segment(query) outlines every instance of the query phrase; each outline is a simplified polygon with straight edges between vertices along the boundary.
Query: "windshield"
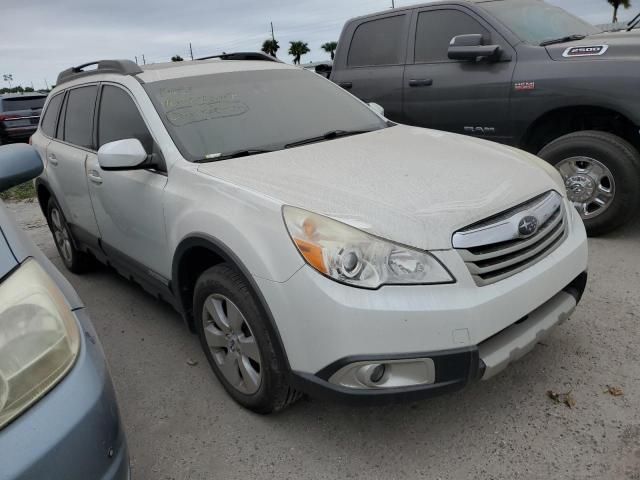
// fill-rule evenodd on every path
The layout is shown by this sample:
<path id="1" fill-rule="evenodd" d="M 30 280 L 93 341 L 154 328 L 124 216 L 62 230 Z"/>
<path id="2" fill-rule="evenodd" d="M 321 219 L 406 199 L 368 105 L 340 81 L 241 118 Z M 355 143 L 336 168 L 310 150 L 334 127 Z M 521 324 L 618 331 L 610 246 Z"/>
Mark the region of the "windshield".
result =
<path id="1" fill-rule="evenodd" d="M 507 0 L 484 3 L 480 5 L 504 24 L 515 34 L 525 42 L 538 45 L 542 42 L 575 35 L 590 35 L 600 33 L 599 29 L 562 9 L 539 0 Z"/>
<path id="2" fill-rule="evenodd" d="M 288 144 L 314 137 L 322 136 L 332 131 L 367 131 L 385 128 L 387 123 L 345 91 L 317 75 L 300 69 L 275 69 L 246 72 L 235 72 L 173 79 L 144 84 L 158 111 L 182 155 L 189 160 L 214 159 L 221 154 L 246 150 L 271 150 L 284 148 Z"/>

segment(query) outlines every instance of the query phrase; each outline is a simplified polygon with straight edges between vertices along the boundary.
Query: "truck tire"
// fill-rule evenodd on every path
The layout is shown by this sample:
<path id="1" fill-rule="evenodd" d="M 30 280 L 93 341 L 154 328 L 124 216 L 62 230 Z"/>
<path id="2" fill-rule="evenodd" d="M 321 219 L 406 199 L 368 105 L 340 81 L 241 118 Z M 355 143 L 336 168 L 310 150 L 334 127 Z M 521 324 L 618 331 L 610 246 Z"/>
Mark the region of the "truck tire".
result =
<path id="1" fill-rule="evenodd" d="M 54 242 L 66 268 L 73 273 L 80 274 L 92 270 L 95 266 L 95 261 L 93 257 L 82 251 L 78 250 L 62 211 L 54 198 L 50 198 L 47 207 L 47 222 L 54 238 Z"/>
<path id="2" fill-rule="evenodd" d="M 228 264 L 223 263 L 206 270 L 197 280 L 194 292 L 193 308 L 196 329 L 204 352 L 215 374 L 231 397 L 241 405 L 255 412 L 263 414 L 279 411 L 298 399 L 301 394 L 287 385 L 287 366 L 276 352 L 268 324 L 249 284 L 239 272 Z"/>
<path id="3" fill-rule="evenodd" d="M 573 202 L 584 221 L 589 236 L 596 236 L 607 233 L 621 226 L 637 213 L 640 206 L 640 154 L 629 142 L 611 133 L 596 131 L 581 131 L 562 136 L 545 146 L 537 155 L 557 168 L 564 179 L 569 199 Z"/>

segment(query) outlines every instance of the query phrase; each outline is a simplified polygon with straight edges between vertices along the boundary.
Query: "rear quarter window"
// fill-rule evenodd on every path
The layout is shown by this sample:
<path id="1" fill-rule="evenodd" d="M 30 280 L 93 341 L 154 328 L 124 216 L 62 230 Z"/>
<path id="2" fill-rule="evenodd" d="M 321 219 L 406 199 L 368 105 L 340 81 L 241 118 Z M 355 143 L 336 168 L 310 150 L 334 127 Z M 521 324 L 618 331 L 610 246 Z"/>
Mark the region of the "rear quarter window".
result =
<path id="1" fill-rule="evenodd" d="M 354 32 L 349 51 L 347 63 L 350 67 L 359 66 L 392 65 L 402 63 L 405 44 L 405 37 L 404 32 L 406 15 L 398 15 L 365 22 L 359 25 Z"/>
<path id="2" fill-rule="evenodd" d="M 50 100 L 44 113 L 43 117 L 41 121 L 41 126 L 42 132 L 46 135 L 50 137 L 54 137 L 56 133 L 56 130 L 58 115 L 63 100 L 64 94 L 57 94 Z"/>

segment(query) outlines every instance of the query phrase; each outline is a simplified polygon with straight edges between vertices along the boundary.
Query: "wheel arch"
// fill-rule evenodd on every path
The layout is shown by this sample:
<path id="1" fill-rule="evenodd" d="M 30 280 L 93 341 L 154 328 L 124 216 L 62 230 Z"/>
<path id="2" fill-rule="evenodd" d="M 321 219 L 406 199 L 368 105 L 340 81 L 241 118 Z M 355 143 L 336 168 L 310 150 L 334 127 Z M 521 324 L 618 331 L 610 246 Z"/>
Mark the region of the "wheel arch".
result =
<path id="1" fill-rule="evenodd" d="M 290 366 L 278 328 L 272 313 L 263 295 L 249 270 L 233 251 L 222 241 L 210 235 L 202 233 L 196 233 L 181 240 L 176 249 L 172 263 L 172 287 L 185 322 L 191 331 L 195 331 L 195 320 L 193 312 L 193 292 L 198 278 L 204 271 L 218 264 L 225 263 L 229 264 L 239 272 L 251 287 L 252 292 L 259 304 L 267 321 L 272 338 L 277 354 L 281 356 L 290 371 Z"/>
<path id="2" fill-rule="evenodd" d="M 565 106 L 550 110 L 538 116 L 530 125 L 521 139 L 520 148 L 536 155 L 545 145 L 566 134 L 587 130 L 603 131 L 617 135 L 631 143 L 636 149 L 640 150 L 640 136 L 638 126 L 626 115 L 617 110 L 611 108 L 591 105 L 574 105 L 572 106 Z"/>

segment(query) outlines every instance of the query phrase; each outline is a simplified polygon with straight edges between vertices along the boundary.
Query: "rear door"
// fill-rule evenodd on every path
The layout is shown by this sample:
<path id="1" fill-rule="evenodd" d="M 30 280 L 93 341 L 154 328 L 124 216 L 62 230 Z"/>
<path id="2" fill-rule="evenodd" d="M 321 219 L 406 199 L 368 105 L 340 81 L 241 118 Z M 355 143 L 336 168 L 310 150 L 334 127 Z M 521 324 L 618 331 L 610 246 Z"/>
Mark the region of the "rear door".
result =
<path id="1" fill-rule="evenodd" d="M 409 38 L 409 58 L 404 77 L 404 115 L 408 124 L 477 136 L 506 143 L 513 143 L 509 107 L 512 79 L 516 62 L 516 52 L 507 41 L 480 17 L 468 8 L 460 6 L 435 6 L 416 9 Z M 503 59 L 497 62 L 482 60 L 474 62 L 449 60 L 448 47 L 453 37 L 464 34 L 483 34 L 485 44 L 499 44 L 503 51 Z"/>
<path id="2" fill-rule="evenodd" d="M 388 14 L 353 22 L 346 27 L 340 42 L 348 42 L 348 46 L 340 49 L 336 58 L 332 80 L 365 102 L 375 102 L 384 107 L 386 116 L 397 121 L 402 121 L 402 85 L 408 33 L 411 16 L 410 12 L 393 12 Z"/>
<path id="3" fill-rule="evenodd" d="M 99 232 L 89 196 L 86 168 L 87 158 L 95 158 L 96 154 L 93 136 L 93 121 L 97 91 L 97 84 L 72 88 L 67 91 L 56 131 L 56 137 L 48 144 L 46 156 L 47 179 L 59 203 L 75 237 L 90 245 L 96 245 Z"/>

